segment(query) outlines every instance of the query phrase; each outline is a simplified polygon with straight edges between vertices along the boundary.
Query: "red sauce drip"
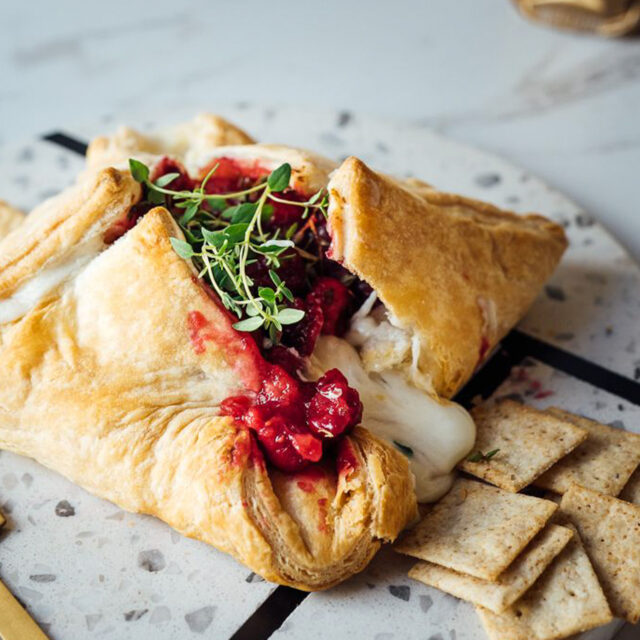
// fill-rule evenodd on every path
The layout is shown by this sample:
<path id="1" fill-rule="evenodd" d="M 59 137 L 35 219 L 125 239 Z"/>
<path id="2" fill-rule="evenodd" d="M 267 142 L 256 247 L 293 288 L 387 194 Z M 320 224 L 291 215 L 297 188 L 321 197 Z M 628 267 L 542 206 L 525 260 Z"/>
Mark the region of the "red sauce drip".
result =
<path id="1" fill-rule="evenodd" d="M 209 322 L 201 312 L 197 311 L 190 311 L 187 317 L 187 322 L 189 337 L 193 347 L 194 352 L 199 355 L 206 351 L 205 341 L 215 340 L 215 335 L 204 330 L 211 325 Z"/>
<path id="2" fill-rule="evenodd" d="M 359 465 L 358 460 L 351 444 L 348 440 L 343 439 L 339 442 L 337 457 L 337 466 L 338 474 L 342 476 L 347 477 L 357 470 Z"/>
<path id="3" fill-rule="evenodd" d="M 206 352 L 206 342 L 214 342 L 223 347 L 223 353 L 226 361 L 236 372 L 247 388 L 255 391 L 259 390 L 262 382 L 262 372 L 264 361 L 255 341 L 250 334 L 238 332 L 231 326 L 235 319 L 219 302 L 216 296 L 207 288 L 203 288 L 205 299 L 210 304 L 212 299 L 215 303 L 214 309 L 208 313 L 215 318 L 211 321 L 201 311 L 192 311 L 187 314 L 187 329 L 194 353 L 199 356 Z M 201 284 L 196 278 L 196 283 Z"/>
<path id="4" fill-rule="evenodd" d="M 480 344 L 479 353 L 479 357 L 478 364 L 483 362 L 490 348 L 490 343 L 488 339 L 484 336 L 482 336 Z"/>
<path id="5" fill-rule="evenodd" d="M 308 467 L 300 472 L 296 473 L 297 481 L 297 486 L 303 491 L 307 493 L 311 493 L 315 491 L 315 483 L 326 478 L 326 474 L 323 468 L 317 465 L 313 465 Z"/>
<path id="6" fill-rule="evenodd" d="M 313 483 L 307 481 L 299 480 L 297 483 L 298 488 L 307 493 L 312 493 L 315 491 L 315 487 Z"/>

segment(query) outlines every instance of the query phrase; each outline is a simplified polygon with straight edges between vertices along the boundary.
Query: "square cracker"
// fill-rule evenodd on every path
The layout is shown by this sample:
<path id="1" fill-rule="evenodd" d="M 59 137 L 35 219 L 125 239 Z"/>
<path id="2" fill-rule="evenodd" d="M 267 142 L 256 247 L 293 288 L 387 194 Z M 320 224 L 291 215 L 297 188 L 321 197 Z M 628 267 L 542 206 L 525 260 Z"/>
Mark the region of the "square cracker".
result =
<path id="1" fill-rule="evenodd" d="M 556 462 L 574 449 L 587 438 L 588 432 L 569 421 L 524 405 L 509 399 L 505 399 L 475 407 L 471 412 L 477 427 L 476 451 L 487 452 L 499 449 L 498 454 L 486 461 L 464 461 L 458 466 L 464 471 L 508 491 L 517 492 L 530 484 Z"/>
<path id="2" fill-rule="evenodd" d="M 416 527 L 407 533 L 395 546 L 396 551 L 486 580 L 495 580 L 513 561 L 544 525 L 557 508 L 556 503 L 520 494 L 514 494 L 479 482 L 458 478 L 450 492 L 431 509 Z"/>
<path id="3" fill-rule="evenodd" d="M 611 611 L 593 568 L 576 533 L 563 550 L 534 585 L 522 598 L 501 614 L 496 614 L 480 607 L 476 608 L 490 640 L 555 640 L 608 623 L 612 620 Z"/>
<path id="4" fill-rule="evenodd" d="M 608 495 L 615 496 L 619 494 L 633 472 L 640 463 L 640 435 L 632 433 L 578 416 L 556 408 L 551 408 L 547 411 L 553 415 L 572 422 L 589 432 L 587 439 L 571 453 L 533 482 L 536 486 L 564 494 L 574 482 L 580 485 Z"/>
<path id="5" fill-rule="evenodd" d="M 640 505 L 640 466 L 632 475 L 620 494 L 619 498 L 628 502 Z"/>
<path id="6" fill-rule="evenodd" d="M 512 604 L 530 588 L 546 568 L 567 544 L 573 535 L 572 530 L 566 527 L 550 524 L 537 535 L 528 546 L 508 568 L 493 582 L 462 574 L 438 565 L 422 561 L 415 565 L 409 572 L 410 577 L 462 599 L 483 607 L 495 613 L 500 613 Z"/>
<path id="7" fill-rule="evenodd" d="M 593 566 L 599 578 L 614 615 L 635 624 L 640 618 L 640 506 L 628 503 L 574 484 L 564 495 L 560 507 L 561 515 L 571 520 L 577 528 Z"/>

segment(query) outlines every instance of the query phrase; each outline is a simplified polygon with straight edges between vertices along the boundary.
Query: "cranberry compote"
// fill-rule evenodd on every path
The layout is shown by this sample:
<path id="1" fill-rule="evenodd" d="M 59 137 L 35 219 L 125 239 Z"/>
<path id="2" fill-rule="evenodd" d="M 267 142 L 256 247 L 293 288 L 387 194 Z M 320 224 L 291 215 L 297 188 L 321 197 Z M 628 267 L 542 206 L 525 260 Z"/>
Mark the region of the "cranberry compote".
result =
<path id="1" fill-rule="evenodd" d="M 270 462 L 283 471 L 296 472 L 322 459 L 325 446 L 351 430 L 361 420 L 362 406 L 357 391 L 348 386 L 346 378 L 336 369 L 332 369 L 315 382 L 302 382 L 279 365 L 266 365 L 262 389 L 252 398 L 248 396 L 237 396 L 226 399 L 221 406 L 222 414 L 232 416 L 255 434 Z"/>
<path id="2" fill-rule="evenodd" d="M 246 271 L 255 296 L 261 287 L 272 287 L 279 277 L 294 297 L 286 305 L 306 312 L 301 321 L 283 326 L 276 338 L 260 329 L 242 336 L 257 343 L 255 368 L 260 390 L 228 398 L 221 405 L 221 414 L 233 417 L 238 424 L 250 431 L 271 464 L 282 471 L 295 472 L 321 460 L 330 446 L 341 460 L 345 457 L 343 437 L 361 421 L 362 405 L 357 391 L 350 387 L 344 375 L 336 369 L 329 370 L 315 382 L 304 381 L 300 375 L 321 334 L 341 335 L 346 332 L 351 316 L 368 294 L 362 282 L 326 256 L 331 241 L 324 214 L 317 207 L 304 207 L 312 193 L 300 193 L 288 187 L 266 201 L 261 225 L 274 237 L 291 239 L 295 245 L 279 253 L 277 264 L 259 254 L 247 263 Z M 179 174 L 166 186 L 171 192 L 194 191 L 207 179 L 203 189 L 208 195 L 221 195 L 223 208 L 258 200 L 261 190 L 253 189 L 271 173 L 259 161 L 220 157 L 213 160 L 193 179 L 179 162 L 165 157 L 156 166 L 151 177 L 152 182 L 169 173 Z M 205 353 L 205 341 L 215 339 L 204 318 L 191 311 L 188 326 L 195 353 Z M 202 216 L 210 214 L 213 220 L 222 213 L 217 198 L 201 202 Z M 175 205 L 175 199 L 169 193 L 163 201 L 178 220 L 186 210 Z M 276 280 L 270 271 L 276 271 Z"/>

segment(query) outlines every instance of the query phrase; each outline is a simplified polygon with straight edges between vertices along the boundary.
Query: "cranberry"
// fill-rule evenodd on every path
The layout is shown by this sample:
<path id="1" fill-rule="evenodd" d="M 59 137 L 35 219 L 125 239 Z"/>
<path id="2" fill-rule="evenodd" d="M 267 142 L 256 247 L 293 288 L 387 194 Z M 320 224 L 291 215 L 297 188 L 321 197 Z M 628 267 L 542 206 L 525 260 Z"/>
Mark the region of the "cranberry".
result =
<path id="1" fill-rule="evenodd" d="M 243 190 L 252 186 L 261 178 L 270 172 L 258 165 L 257 161 L 246 163 L 242 163 L 235 159 L 227 157 L 221 157 L 213 160 L 201 171 L 201 180 L 203 180 L 212 168 L 217 165 L 216 169 L 205 185 L 205 191 L 210 194 L 219 194 L 230 193 Z"/>
<path id="2" fill-rule="evenodd" d="M 155 206 L 148 203 L 138 203 L 132 207 L 126 217 L 116 222 L 104 232 L 104 241 L 106 245 L 112 244 L 135 226 L 140 218 L 144 216 L 144 215 Z"/>
<path id="3" fill-rule="evenodd" d="M 301 470 L 313 462 L 318 462 L 322 457 L 323 450 L 321 439 L 315 436 L 303 425 L 298 424 L 285 414 L 276 415 L 266 421 L 262 427 L 257 431 L 258 438 L 265 449 L 270 460 L 276 467 L 282 470 L 291 472 Z"/>
<path id="4" fill-rule="evenodd" d="M 293 293 L 294 295 L 298 295 L 307 289 L 305 262 L 298 252 L 292 249 L 288 249 L 279 256 L 280 262 L 280 267 L 276 270 L 280 278 Z M 261 255 L 247 267 L 247 273 L 257 286 L 264 286 L 273 287 L 273 283 L 269 274 L 269 270 L 273 268 L 268 265 L 265 257 Z"/>
<path id="5" fill-rule="evenodd" d="M 269 203 L 273 208 L 273 215 L 269 221 L 269 225 L 286 231 L 291 225 L 297 222 L 301 223 L 302 215 L 304 211 L 303 207 L 291 204 L 291 205 L 270 200 Z M 295 202 L 304 202 L 307 198 L 290 189 L 288 189 L 283 192 L 276 195 L 278 198 Z"/>
<path id="6" fill-rule="evenodd" d="M 292 306 L 305 311 L 305 315 L 302 320 L 295 324 L 285 326 L 282 337 L 282 342 L 288 346 L 295 348 L 301 356 L 305 357 L 310 355 L 313 351 L 316 342 L 322 330 L 324 322 L 324 315 L 321 306 L 315 301 L 304 302 L 300 299 L 296 299 Z"/>
<path id="7" fill-rule="evenodd" d="M 263 386 L 258 395 L 258 401 L 260 405 L 268 405 L 272 404 L 279 405 L 300 406 L 304 401 L 304 392 L 298 379 L 290 375 L 282 368 L 278 366 L 271 366 L 263 382 Z"/>
<path id="8" fill-rule="evenodd" d="M 360 422 L 362 415 L 362 404 L 357 391 L 349 386 L 346 377 L 337 369 L 331 369 L 315 383 L 315 393 L 308 405 L 306 411 L 307 424 L 316 434 L 334 438 L 340 435 Z"/>
<path id="9" fill-rule="evenodd" d="M 336 369 L 329 371 L 315 383 L 306 383 L 289 374 L 281 366 L 271 365 L 266 369 L 263 387 L 254 398 L 243 396 L 226 399 L 221 406 L 222 414 L 231 416 L 255 433 L 262 448 L 273 465 L 284 471 L 290 472 L 302 470 L 307 466 L 322 459 L 324 441 L 335 439 L 344 434 L 361 420 L 362 408 L 357 391 L 349 387 L 346 378 Z"/>
<path id="10" fill-rule="evenodd" d="M 168 184 L 166 188 L 174 191 L 191 190 L 194 188 L 196 182 L 191 179 L 186 170 L 178 161 L 164 156 L 158 163 L 154 169 L 151 178 L 153 182 L 162 176 L 171 173 L 181 174 Z"/>
<path id="11" fill-rule="evenodd" d="M 281 345 L 276 345 L 266 351 L 265 356 L 271 363 L 279 366 L 293 376 L 297 375 L 297 372 L 304 367 L 303 359 L 292 350 Z"/>
<path id="12" fill-rule="evenodd" d="M 324 320 L 322 328 L 322 333 L 332 335 L 341 335 L 347 330 L 349 315 L 349 309 L 351 302 L 351 296 L 348 288 L 337 279 L 329 277 L 320 277 L 316 282 L 312 290 L 307 296 L 306 300 L 311 303 L 318 303 L 322 309 Z"/>

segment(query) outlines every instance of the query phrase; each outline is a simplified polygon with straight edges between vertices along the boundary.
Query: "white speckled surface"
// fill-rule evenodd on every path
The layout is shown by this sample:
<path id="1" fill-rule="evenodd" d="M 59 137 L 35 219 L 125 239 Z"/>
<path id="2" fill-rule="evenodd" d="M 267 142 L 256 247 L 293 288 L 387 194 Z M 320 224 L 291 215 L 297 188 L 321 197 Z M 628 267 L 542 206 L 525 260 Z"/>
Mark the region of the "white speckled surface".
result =
<path id="1" fill-rule="evenodd" d="M 228 638 L 272 590 L 266 583 L 252 580 L 247 570 L 205 545 L 181 538 L 155 519 L 123 513 L 110 504 L 93 497 L 31 461 L 0 452 L 0 507 L 9 514 L 9 528 L 0 545 L 0 575 L 55 640 L 99 637 L 152 639 L 195 637 Z M 354 152 L 376 168 L 402 175 L 414 174 L 438 185 L 520 210 L 537 210 L 565 223 L 572 245 L 556 275 L 521 326 L 527 331 L 632 379 L 639 376 L 640 327 L 636 321 L 640 299 L 638 268 L 611 237 L 587 214 L 528 174 L 491 155 L 446 140 L 421 127 L 332 111 L 318 112 L 242 106 L 219 109 L 260 139 L 311 147 L 337 159 Z M 406 578 L 409 562 L 385 551 L 366 572 L 331 592 L 309 596 L 285 623 L 276 638 L 324 638 L 329 625 L 334 638 L 366 637 L 387 640 L 398 638 L 468 639 L 482 637 L 472 608 Z M 46 142 L 29 141 L 0 147 L 0 195 L 28 209 L 51 190 L 69 183 L 83 159 Z M 529 374 L 555 395 L 543 400 L 608 421 L 621 420 L 626 428 L 640 431 L 640 408 L 541 365 L 530 362 Z M 192 115 L 186 108 L 150 115 L 122 114 L 118 120 L 142 126 L 179 121 Z M 61 127 L 68 134 L 86 138 L 112 126 L 99 123 Z M 527 389 L 512 385 L 500 391 L 526 393 Z M 610 638 L 613 630 L 599 632 L 597 638 Z"/>
<path id="2" fill-rule="evenodd" d="M 406 574 L 415 561 L 388 550 L 379 555 L 364 573 L 330 592 L 310 595 L 298 608 L 274 636 L 278 640 L 291 640 L 302 638 L 313 640 L 325 638 L 327 626 L 337 623 L 341 626 L 334 637 L 347 638 L 367 637 L 376 640 L 476 640 L 484 637 L 482 627 L 472 605 L 408 578 Z M 524 362 L 525 366 L 515 368 L 510 378 L 503 383 L 493 396 L 516 394 L 529 404 L 541 408 L 557 404 L 571 411 L 588 415 L 606 423 L 640 432 L 640 406 L 634 405 L 533 360 L 529 359 Z M 620 626 L 619 620 L 605 627 L 579 636 L 580 640 L 608 640 Z M 553 396 L 540 393 L 552 389 Z"/>

